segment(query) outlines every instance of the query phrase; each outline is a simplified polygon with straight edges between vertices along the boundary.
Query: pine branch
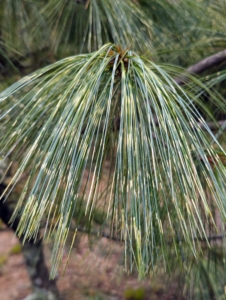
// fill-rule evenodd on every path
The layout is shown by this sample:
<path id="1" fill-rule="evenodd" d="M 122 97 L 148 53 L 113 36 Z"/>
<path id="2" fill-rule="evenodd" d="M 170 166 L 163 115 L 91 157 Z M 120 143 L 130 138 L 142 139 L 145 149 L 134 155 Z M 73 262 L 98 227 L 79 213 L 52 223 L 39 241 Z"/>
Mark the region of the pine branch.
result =
<path id="1" fill-rule="evenodd" d="M 206 58 L 191 66 L 187 69 L 188 72 L 194 74 L 199 74 L 208 69 L 212 67 L 221 63 L 226 60 L 226 49 L 222 51 L 221 51 Z"/>
<path id="2" fill-rule="evenodd" d="M 226 61 L 226 49 L 207 57 L 203 59 L 202 60 L 186 69 L 186 73 L 194 74 L 196 75 L 200 74 L 208 69 L 221 63 L 225 61 Z M 175 80 L 178 85 L 183 85 L 186 81 L 186 74 L 185 76 L 181 75 L 181 76 L 175 79 Z"/>

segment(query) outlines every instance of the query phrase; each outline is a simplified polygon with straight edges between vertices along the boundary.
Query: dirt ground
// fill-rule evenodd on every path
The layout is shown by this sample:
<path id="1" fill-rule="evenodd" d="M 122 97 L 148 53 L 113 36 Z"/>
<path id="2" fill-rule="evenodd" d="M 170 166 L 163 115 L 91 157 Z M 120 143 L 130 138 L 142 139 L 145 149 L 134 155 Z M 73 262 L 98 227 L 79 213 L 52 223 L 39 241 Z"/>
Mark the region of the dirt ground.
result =
<path id="1" fill-rule="evenodd" d="M 131 300 L 152 300 L 161 299 L 168 300 L 181 299 L 176 296 L 176 292 L 174 288 L 166 289 L 160 282 L 151 280 L 139 281 L 136 275 L 126 275 L 123 271 L 119 264 L 122 257 L 123 245 L 103 238 L 94 244 L 90 251 L 90 244 L 85 235 L 79 239 L 76 246 L 73 250 L 64 277 L 62 274 L 62 268 L 58 277 L 57 284 L 61 294 L 65 300 L 83 300 L 87 299 L 92 300 L 118 300 L 122 299 Z M 17 239 L 11 231 L 3 228 L 0 232 L 0 300 L 21 300 L 31 293 L 31 286 L 19 244 Z M 47 265 L 50 267 L 50 262 L 51 252 L 50 245 L 45 245 L 44 251 Z M 67 258 L 67 251 L 65 251 L 64 263 Z"/>
<path id="2" fill-rule="evenodd" d="M 124 244 L 104 238 L 94 241 L 90 250 L 90 243 L 85 233 L 83 236 L 79 236 L 72 251 L 68 265 L 63 277 L 63 267 L 59 269 L 59 274 L 57 278 L 57 285 L 64 300 L 119 300 L 123 299 L 128 300 L 175 300 L 177 299 L 182 300 L 181 296 L 178 297 L 177 283 L 175 281 L 170 285 L 166 285 L 166 277 L 158 277 L 141 281 L 137 280 L 137 274 L 128 275 L 124 273 L 122 264 L 123 256 Z M 31 285 L 21 251 L 20 243 L 12 231 L 0 224 L 0 300 L 21 300 L 32 292 Z M 45 244 L 44 253 L 47 266 L 50 268 L 51 252 L 51 244 Z M 103 190 L 108 178 L 109 163 L 107 162 L 105 166 L 105 172 L 101 183 Z M 20 193 L 23 186 L 23 181 L 16 186 L 16 193 Z M 69 253 L 65 250 L 63 261 L 63 266 L 67 259 Z"/>

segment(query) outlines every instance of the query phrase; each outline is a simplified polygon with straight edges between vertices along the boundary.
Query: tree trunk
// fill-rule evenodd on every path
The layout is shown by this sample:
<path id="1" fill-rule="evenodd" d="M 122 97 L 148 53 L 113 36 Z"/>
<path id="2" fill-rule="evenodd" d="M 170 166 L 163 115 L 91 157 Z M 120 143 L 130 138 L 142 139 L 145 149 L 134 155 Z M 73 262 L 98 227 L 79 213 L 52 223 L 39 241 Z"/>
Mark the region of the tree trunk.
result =
<path id="1" fill-rule="evenodd" d="M 34 293 L 26 298 L 26 300 L 59 300 L 60 298 L 58 289 L 55 280 L 49 280 L 49 272 L 45 264 L 42 243 L 42 239 L 38 238 L 37 241 L 31 240 L 27 241 L 22 244 L 22 250 L 29 276 L 31 280 L 32 286 Z M 9 225 L 9 222 L 13 212 L 13 208 L 10 208 L 9 202 L 0 201 L 0 217 L 5 224 L 10 227 L 15 233 L 19 222 L 18 216 L 15 220 L 13 224 Z M 0 184 L 0 194 L 2 194 L 5 188 L 4 184 Z M 21 237 L 20 242 L 24 239 Z"/>

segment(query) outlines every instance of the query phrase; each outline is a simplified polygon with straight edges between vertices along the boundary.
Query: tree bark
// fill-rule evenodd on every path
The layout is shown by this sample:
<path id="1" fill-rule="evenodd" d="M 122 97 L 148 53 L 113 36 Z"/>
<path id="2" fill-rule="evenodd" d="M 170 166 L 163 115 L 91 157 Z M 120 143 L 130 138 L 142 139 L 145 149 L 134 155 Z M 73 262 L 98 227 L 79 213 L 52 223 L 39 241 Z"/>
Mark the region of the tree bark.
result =
<path id="1" fill-rule="evenodd" d="M 43 240 L 39 238 L 35 241 L 31 239 L 31 240 L 22 243 L 23 238 L 21 236 L 20 241 L 22 245 L 22 251 L 28 272 L 31 281 L 34 294 L 27 297 L 26 299 L 33 300 L 39 299 L 52 300 L 60 300 L 60 295 L 55 280 L 49 280 L 49 272 L 45 264 L 43 250 L 42 241 Z M 12 215 L 13 211 L 8 202 L 0 201 L 0 217 L 5 224 L 9 227 L 15 232 L 19 223 L 19 218 L 17 217 L 13 223 L 14 224 L 9 225 L 9 222 Z M 6 185 L 0 184 L 0 194 L 4 193 L 5 186 Z"/>

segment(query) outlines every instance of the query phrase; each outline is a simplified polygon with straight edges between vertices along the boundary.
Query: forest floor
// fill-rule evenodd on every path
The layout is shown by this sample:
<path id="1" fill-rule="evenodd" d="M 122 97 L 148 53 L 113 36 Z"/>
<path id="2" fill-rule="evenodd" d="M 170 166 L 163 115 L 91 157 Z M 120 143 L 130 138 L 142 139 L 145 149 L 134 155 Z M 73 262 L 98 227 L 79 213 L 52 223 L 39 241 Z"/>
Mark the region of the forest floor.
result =
<path id="1" fill-rule="evenodd" d="M 64 277 L 61 270 L 57 280 L 57 285 L 64 300 L 119 300 L 123 299 L 130 300 L 154 300 L 158 299 L 165 300 L 183 299 L 177 296 L 176 282 L 167 287 L 164 283 L 165 281 L 161 276 L 151 280 L 138 281 L 136 274 L 126 275 L 120 266 L 120 259 L 122 259 L 123 248 L 123 244 L 102 238 L 93 244 L 90 250 L 90 243 L 85 235 L 79 238 L 73 250 Z M 32 292 L 31 285 L 21 251 L 20 244 L 12 231 L 3 228 L 0 232 L 0 300 L 21 300 Z M 50 267 L 51 248 L 50 245 L 45 245 L 44 252 L 47 265 Z M 64 263 L 67 259 L 66 251 L 64 257 Z"/>

